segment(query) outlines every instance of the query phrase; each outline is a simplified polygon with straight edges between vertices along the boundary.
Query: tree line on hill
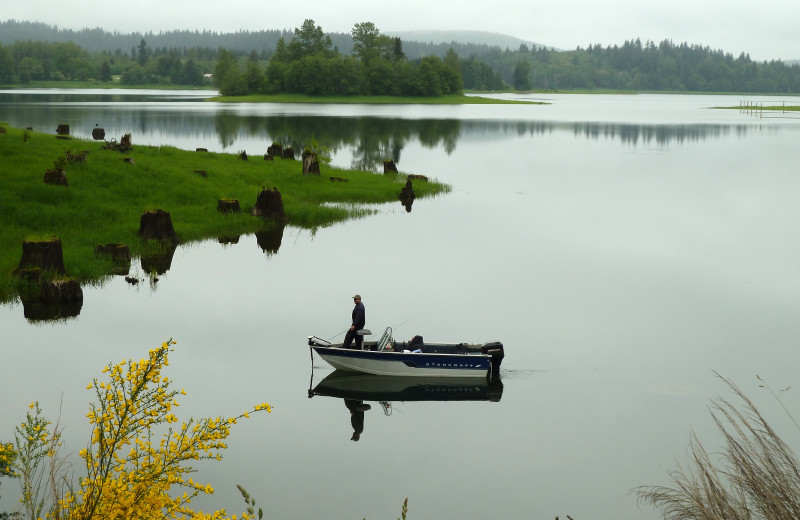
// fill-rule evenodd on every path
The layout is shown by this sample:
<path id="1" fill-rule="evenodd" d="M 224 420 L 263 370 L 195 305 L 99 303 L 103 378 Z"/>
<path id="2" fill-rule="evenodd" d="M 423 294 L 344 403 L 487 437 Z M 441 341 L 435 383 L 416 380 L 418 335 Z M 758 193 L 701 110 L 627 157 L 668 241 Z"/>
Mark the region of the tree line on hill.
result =
<path id="1" fill-rule="evenodd" d="M 7 84 L 44 80 L 82 80 L 109 81 L 115 76 L 125 85 L 146 84 L 204 85 L 210 81 L 203 76 L 217 71 L 218 86 L 229 92 L 372 93 L 426 95 L 459 91 L 457 77 L 460 73 L 461 88 L 468 90 L 521 90 L 596 89 L 721 92 L 800 93 L 800 64 L 777 61 L 753 61 L 748 54 L 733 55 L 699 45 L 645 42 L 638 39 L 611 46 L 594 45 L 565 52 L 523 45 L 513 50 L 482 44 L 409 42 L 383 35 L 369 22 L 356 25 L 351 33 L 322 33 L 323 52 L 296 53 L 309 36 L 318 37 L 321 29 L 308 20 L 296 30 L 244 31 L 222 34 L 205 31 L 182 31 L 122 34 L 98 29 L 68 30 L 37 23 L 12 21 L 0 22 L 0 83 Z M 230 75 L 234 61 L 239 74 Z M 365 43 L 377 48 L 361 51 Z"/>
<path id="2" fill-rule="evenodd" d="M 517 89 L 603 89 L 667 91 L 790 93 L 800 93 L 800 64 L 788 65 L 782 61 L 756 62 L 745 52 L 734 58 L 732 54 L 698 45 L 678 44 L 665 40 L 656 45 L 652 40 L 644 43 L 637 39 L 624 42 L 622 46 L 591 45 L 568 52 L 557 52 L 543 48 L 529 49 L 523 46 L 515 53 L 497 53 L 493 56 L 482 56 L 483 60 L 493 67 Z"/>

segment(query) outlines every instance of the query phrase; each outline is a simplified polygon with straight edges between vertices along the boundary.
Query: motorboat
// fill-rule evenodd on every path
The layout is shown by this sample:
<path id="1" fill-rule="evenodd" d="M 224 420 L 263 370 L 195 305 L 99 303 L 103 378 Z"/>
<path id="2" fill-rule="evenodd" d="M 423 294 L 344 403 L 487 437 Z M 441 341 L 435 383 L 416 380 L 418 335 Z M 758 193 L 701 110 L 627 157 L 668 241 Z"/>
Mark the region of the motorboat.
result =
<path id="1" fill-rule="evenodd" d="M 315 336 L 308 336 L 308 344 L 312 351 L 338 370 L 388 376 L 421 377 L 474 377 L 492 378 L 499 377 L 500 366 L 504 356 L 504 346 L 498 341 L 480 344 L 460 343 L 431 343 L 423 341 L 420 336 L 415 336 L 412 340 L 400 342 L 393 339 L 391 327 L 387 327 L 377 341 L 364 341 L 361 349 L 355 348 L 343 348 L 343 343 L 333 343 Z M 363 336 L 372 336 L 371 331 L 365 329 L 357 332 Z"/>

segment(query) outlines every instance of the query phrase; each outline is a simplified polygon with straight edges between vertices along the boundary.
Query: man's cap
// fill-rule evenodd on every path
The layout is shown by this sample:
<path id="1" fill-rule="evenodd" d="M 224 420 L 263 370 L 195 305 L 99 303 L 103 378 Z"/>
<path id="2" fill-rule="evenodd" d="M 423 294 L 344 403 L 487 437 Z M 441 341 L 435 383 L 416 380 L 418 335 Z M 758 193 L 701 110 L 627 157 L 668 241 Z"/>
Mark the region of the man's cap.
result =
<path id="1" fill-rule="evenodd" d="M 360 300 L 361 298 L 362 297 L 358 294 L 357 294 L 353 296 L 353 299 L 357 299 Z"/>

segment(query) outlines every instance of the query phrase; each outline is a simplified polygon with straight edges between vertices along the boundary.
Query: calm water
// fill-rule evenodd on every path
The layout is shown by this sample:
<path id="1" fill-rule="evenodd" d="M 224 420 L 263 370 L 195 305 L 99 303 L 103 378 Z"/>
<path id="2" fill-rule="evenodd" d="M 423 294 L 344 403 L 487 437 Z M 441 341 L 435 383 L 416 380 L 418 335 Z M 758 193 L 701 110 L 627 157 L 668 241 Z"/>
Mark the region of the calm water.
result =
<path id="1" fill-rule="evenodd" d="M 416 203 L 408 214 L 399 203 L 379 207 L 379 215 L 310 232 L 287 226 L 278 249 L 264 250 L 252 235 L 231 246 L 212 241 L 180 247 L 157 285 L 128 286 L 120 276 L 97 288 L 86 288 L 80 316 L 63 322 L 28 322 L 20 304 L 0 307 L 3 376 L 0 380 L 0 439 L 9 439 L 33 399 L 53 418 L 61 411 L 68 449 L 77 452 L 88 438 L 86 385 L 108 361 L 140 357 L 169 336 L 179 340 L 168 373 L 188 394 L 179 411 L 187 415 L 229 415 L 268 400 L 276 411 L 238 425 L 223 463 L 202 466 L 198 480 L 211 482 L 217 493 L 199 505 L 242 510 L 234 484 L 244 484 L 270 518 L 396 519 L 404 498 L 409 496 L 409 517 L 419 520 L 501 518 L 656 519 L 658 514 L 628 492 L 638 485 L 666 483 L 676 459 L 684 462 L 691 429 L 714 451 L 720 442 L 706 408 L 711 397 L 730 395 L 713 371 L 735 380 L 753 398 L 790 444 L 800 451 L 800 435 L 755 378 L 759 375 L 776 388 L 793 387 L 780 395 L 789 410 L 798 411 L 797 368 L 800 343 L 800 213 L 797 153 L 800 119 L 756 117 L 707 107 L 738 105 L 740 97 L 688 96 L 543 96 L 546 106 L 404 106 L 218 105 L 202 101 L 196 93 L 0 94 L 0 121 L 54 133 L 57 124 L 69 122 L 74 135 L 88 135 L 97 123 L 113 138 L 131 131 L 135 143 L 263 154 L 271 141 L 302 144 L 312 136 L 335 149 L 334 165 L 375 167 L 386 157 L 395 157 L 401 171 L 424 174 L 454 185 L 452 194 Z M 347 327 L 354 292 L 362 294 L 371 330 L 394 325 L 396 337 L 454 341 L 502 341 L 506 347 L 500 400 L 393 401 L 388 415 L 377 401 L 365 412 L 362 439 L 353 443 L 350 414 L 341 398 L 307 395 L 331 371 L 322 360 L 310 358 L 305 336 L 332 337 Z M 0 510 L 12 508 L 17 484 L 4 482 Z"/>

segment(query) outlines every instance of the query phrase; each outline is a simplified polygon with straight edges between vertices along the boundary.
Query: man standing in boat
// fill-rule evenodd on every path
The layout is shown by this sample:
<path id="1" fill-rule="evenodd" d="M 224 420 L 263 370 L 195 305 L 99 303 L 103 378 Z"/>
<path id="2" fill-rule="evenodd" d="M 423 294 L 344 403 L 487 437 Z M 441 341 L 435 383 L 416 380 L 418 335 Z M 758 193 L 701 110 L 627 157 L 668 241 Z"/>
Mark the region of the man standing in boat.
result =
<path id="1" fill-rule="evenodd" d="M 363 336 L 356 333 L 365 327 L 365 308 L 361 300 L 361 296 L 357 293 L 353 298 L 355 306 L 352 312 L 352 323 L 344 339 L 343 348 L 349 348 L 355 338 L 355 344 L 357 349 L 363 349 Z"/>

